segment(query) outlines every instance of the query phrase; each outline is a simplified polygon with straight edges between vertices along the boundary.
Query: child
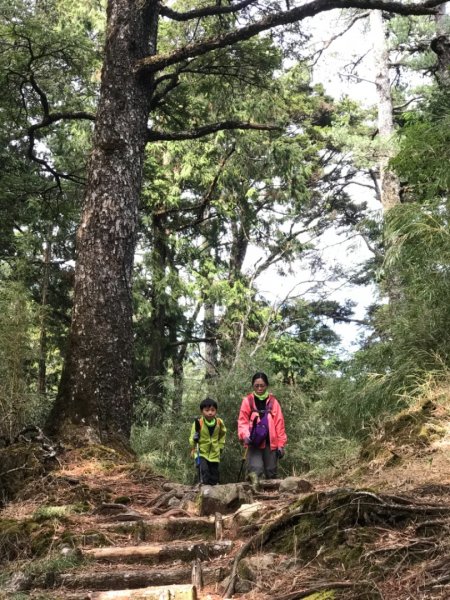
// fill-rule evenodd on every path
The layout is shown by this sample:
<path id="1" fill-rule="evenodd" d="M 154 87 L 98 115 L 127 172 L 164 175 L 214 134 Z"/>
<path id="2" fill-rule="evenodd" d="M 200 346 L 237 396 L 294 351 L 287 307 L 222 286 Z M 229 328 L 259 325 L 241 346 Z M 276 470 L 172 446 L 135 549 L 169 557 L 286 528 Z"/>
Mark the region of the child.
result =
<path id="1" fill-rule="evenodd" d="M 196 460 L 199 471 L 199 482 L 203 484 L 212 485 L 218 484 L 219 480 L 219 464 L 222 451 L 224 447 L 226 435 L 226 429 L 222 420 L 216 416 L 218 406 L 216 401 L 210 398 L 206 398 L 200 404 L 201 417 L 195 419 L 192 427 L 189 442 Z"/>

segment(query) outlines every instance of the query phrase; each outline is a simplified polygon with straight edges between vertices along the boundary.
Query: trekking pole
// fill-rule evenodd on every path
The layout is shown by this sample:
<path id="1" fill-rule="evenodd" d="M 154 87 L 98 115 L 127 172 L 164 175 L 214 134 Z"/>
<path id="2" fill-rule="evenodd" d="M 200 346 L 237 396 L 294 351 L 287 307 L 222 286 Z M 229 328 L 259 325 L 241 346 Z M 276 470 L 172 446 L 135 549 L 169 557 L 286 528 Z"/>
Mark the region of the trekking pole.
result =
<path id="1" fill-rule="evenodd" d="M 197 439 L 194 441 L 196 442 L 195 449 L 196 453 L 195 460 L 196 467 L 198 471 L 198 483 L 201 484 L 203 483 L 202 478 L 201 467 L 200 452 L 199 443 L 200 429 L 200 424 L 198 419 L 195 419 L 194 424 L 195 422 L 195 435 Z"/>
<path id="2" fill-rule="evenodd" d="M 199 444 L 197 441 L 196 446 L 196 457 L 195 461 L 196 463 L 196 467 L 198 471 L 198 483 L 201 484 L 203 483 L 202 479 L 200 453 Z"/>
<path id="3" fill-rule="evenodd" d="M 248 448 L 248 446 L 246 446 L 244 450 L 242 458 L 241 463 L 240 469 L 238 477 L 238 483 L 241 479 L 241 477 L 243 470 L 243 468 L 247 458 Z"/>

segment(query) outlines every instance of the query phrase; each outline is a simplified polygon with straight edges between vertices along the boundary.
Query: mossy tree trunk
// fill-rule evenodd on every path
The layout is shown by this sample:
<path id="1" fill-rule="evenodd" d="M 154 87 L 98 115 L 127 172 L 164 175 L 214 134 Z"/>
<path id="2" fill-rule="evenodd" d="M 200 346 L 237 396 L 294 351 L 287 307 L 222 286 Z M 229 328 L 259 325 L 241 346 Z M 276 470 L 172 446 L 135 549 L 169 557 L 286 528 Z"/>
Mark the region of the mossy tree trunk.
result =
<path id="1" fill-rule="evenodd" d="M 131 281 L 144 153 L 152 87 L 152 79 L 138 75 L 134 67 L 137 60 L 154 52 L 157 12 L 156 1 L 132 2 L 125 0 L 108 0 L 106 43 L 99 102 L 82 217 L 77 234 L 74 304 L 68 349 L 57 399 L 50 417 L 49 430 L 64 437 L 68 425 L 86 426 L 103 441 L 118 435 L 128 437 L 131 425 L 132 403 L 132 318 Z"/>
<path id="2" fill-rule="evenodd" d="M 152 230 L 152 256 L 151 260 L 152 270 L 151 303 L 152 310 L 150 328 L 151 346 L 149 350 L 148 372 L 149 386 L 149 401 L 161 410 L 164 408 L 165 394 L 164 377 L 166 373 L 167 355 L 166 341 L 167 313 L 167 300 L 165 292 L 166 269 L 168 265 L 168 250 L 165 230 L 166 224 L 165 215 L 155 213 L 153 217 Z"/>

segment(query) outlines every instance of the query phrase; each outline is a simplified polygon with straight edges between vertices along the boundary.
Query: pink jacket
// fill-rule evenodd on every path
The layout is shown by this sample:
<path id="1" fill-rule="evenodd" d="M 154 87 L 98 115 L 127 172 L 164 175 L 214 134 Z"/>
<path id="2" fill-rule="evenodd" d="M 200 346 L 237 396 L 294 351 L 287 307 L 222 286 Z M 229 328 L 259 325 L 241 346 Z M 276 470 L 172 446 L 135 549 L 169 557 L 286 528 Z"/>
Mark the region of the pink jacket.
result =
<path id="1" fill-rule="evenodd" d="M 280 405 L 276 398 L 270 393 L 266 403 L 271 403 L 271 408 L 268 419 L 269 425 L 270 446 L 272 450 L 285 446 L 287 442 L 287 437 L 285 429 L 284 419 Z M 253 419 L 258 413 L 253 410 L 254 404 L 251 400 L 254 394 L 249 394 L 243 398 L 240 409 L 238 420 L 238 436 L 241 441 L 250 436 L 250 432 Z M 265 448 L 265 442 L 263 442 L 259 448 Z"/>

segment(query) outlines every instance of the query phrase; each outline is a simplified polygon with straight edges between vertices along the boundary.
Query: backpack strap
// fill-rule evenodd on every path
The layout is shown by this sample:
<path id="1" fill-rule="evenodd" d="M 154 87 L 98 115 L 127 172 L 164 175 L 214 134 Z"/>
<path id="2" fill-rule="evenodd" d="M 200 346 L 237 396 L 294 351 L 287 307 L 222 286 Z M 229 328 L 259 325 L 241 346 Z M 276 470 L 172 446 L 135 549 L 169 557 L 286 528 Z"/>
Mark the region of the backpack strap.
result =
<path id="1" fill-rule="evenodd" d="M 259 413 L 256 407 L 255 399 L 253 394 L 250 394 L 249 397 L 251 411 L 250 414 L 250 422 L 251 424 L 250 437 L 252 437 L 253 432 L 260 417 Z"/>
<path id="2" fill-rule="evenodd" d="M 198 417 L 194 419 L 195 427 L 196 432 L 199 433 L 204 425 L 204 421 L 203 417 Z M 216 417 L 216 425 L 218 428 L 219 434 L 224 422 L 218 417 Z"/>
<path id="3" fill-rule="evenodd" d="M 270 414 L 272 413 L 273 397 L 270 393 L 266 401 L 266 407 L 264 413 L 268 413 Z M 258 413 L 258 416 L 260 416 L 257 408 L 256 405 L 254 394 L 250 394 L 251 398 L 251 403 L 253 407 L 253 409 L 251 406 L 251 413 L 250 417 L 253 413 Z"/>
<path id="4" fill-rule="evenodd" d="M 256 413 L 257 413 L 259 417 L 259 412 L 256 406 L 256 404 L 254 394 L 250 394 L 251 413 L 251 414 Z"/>

